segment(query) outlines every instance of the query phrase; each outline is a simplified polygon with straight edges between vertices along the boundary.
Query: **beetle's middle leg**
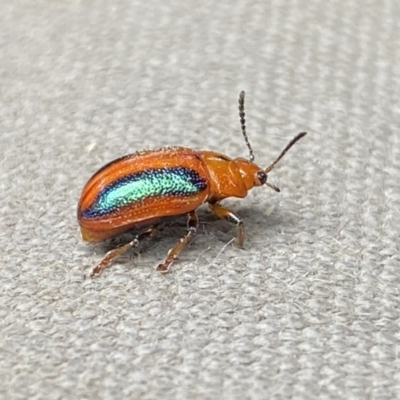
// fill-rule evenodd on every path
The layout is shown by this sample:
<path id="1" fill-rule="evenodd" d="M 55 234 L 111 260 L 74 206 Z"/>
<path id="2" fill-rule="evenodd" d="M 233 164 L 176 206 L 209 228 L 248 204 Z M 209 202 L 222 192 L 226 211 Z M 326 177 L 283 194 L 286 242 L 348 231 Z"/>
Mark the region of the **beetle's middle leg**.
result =
<path id="1" fill-rule="evenodd" d="M 198 218 L 195 212 L 196 211 L 192 211 L 186 215 L 188 215 L 188 219 L 187 224 L 188 230 L 186 234 L 168 251 L 167 257 L 164 263 L 158 265 L 157 270 L 162 273 L 168 272 L 170 266 L 176 259 L 188 241 L 191 236 L 197 231 L 198 223 Z"/>
<path id="2" fill-rule="evenodd" d="M 232 211 L 228 208 L 224 207 L 217 203 L 209 203 L 209 208 L 217 217 L 225 219 L 237 225 L 238 230 L 236 238 L 236 243 L 239 247 L 243 247 L 244 239 L 245 234 L 243 221 Z"/>
<path id="3" fill-rule="evenodd" d="M 150 237 L 154 236 L 157 230 L 157 226 L 153 226 L 148 229 L 140 234 L 136 235 L 134 239 L 126 244 L 114 249 L 108 251 L 101 261 L 93 268 L 90 274 L 90 277 L 96 276 L 101 274 L 102 272 L 108 265 L 113 259 L 127 251 L 129 249 L 138 246 L 140 240 L 145 237 Z"/>

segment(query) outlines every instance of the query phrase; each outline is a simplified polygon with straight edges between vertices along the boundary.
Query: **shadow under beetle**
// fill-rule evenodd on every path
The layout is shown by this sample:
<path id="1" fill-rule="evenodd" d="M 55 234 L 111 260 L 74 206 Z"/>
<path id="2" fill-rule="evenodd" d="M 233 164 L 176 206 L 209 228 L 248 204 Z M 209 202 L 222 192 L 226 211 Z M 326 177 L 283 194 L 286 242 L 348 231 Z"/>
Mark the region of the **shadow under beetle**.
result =
<path id="1" fill-rule="evenodd" d="M 91 177 L 84 187 L 78 205 L 77 216 L 83 239 L 90 242 L 98 242 L 134 229 L 137 234 L 132 241 L 108 252 L 104 257 L 92 270 L 90 276 L 99 275 L 110 261 L 130 248 L 137 246 L 141 238 L 154 235 L 158 225 L 172 217 L 187 216 L 187 232 L 169 251 L 164 262 L 158 265 L 157 271 L 166 273 L 189 239 L 196 231 L 198 224 L 196 209 L 202 204 L 207 202 L 211 211 L 218 216 L 236 224 L 238 230 L 236 240 L 238 246 L 242 246 L 244 241 L 244 223 L 232 210 L 220 205 L 221 200 L 230 197 L 244 198 L 252 187 L 266 185 L 278 192 L 280 189 L 267 181 L 267 175 L 284 155 L 306 132 L 300 133 L 290 141 L 275 160 L 266 168 L 262 168 L 254 163 L 254 154 L 246 133 L 244 105 L 245 91 L 239 94 L 239 114 L 242 134 L 249 152 L 249 159 L 241 158 L 232 159 L 220 153 L 212 151 L 198 151 L 183 147 L 165 147 L 154 150 L 140 151 L 117 159 L 104 166 Z"/>

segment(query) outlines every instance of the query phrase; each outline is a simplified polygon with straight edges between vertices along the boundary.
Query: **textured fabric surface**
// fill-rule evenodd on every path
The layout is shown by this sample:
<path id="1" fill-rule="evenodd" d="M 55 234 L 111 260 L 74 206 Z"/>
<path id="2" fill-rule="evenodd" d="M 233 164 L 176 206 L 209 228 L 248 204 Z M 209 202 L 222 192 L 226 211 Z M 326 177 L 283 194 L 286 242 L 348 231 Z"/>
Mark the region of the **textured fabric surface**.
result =
<path id="1" fill-rule="evenodd" d="M 400 184 L 400 3 L 396 0 L 379 1 L 349 0 L 196 1 L 116 0 L 111 2 L 2 0 L 0 6 L 0 227 L 0 398 L 9 399 L 331 399 L 400 399 L 399 270 Z M 76 219 L 76 206 L 82 187 L 92 173 L 111 159 L 140 149 L 174 145 L 217 150 L 234 157 L 248 155 L 239 127 L 236 96 L 246 89 L 246 114 L 249 137 L 259 164 L 267 166 L 292 136 L 304 130 L 309 134 L 293 147 L 268 178 L 283 190 L 279 195 L 266 187 L 254 189 L 245 199 L 225 202 L 245 220 L 246 240 L 243 250 L 231 244 L 236 228 L 200 209 L 200 230 L 166 276 L 154 270 L 184 230 L 180 223 L 170 226 L 138 254 L 131 250 L 96 279 L 86 279 L 84 273 L 125 237 L 93 246 L 80 240 Z"/>

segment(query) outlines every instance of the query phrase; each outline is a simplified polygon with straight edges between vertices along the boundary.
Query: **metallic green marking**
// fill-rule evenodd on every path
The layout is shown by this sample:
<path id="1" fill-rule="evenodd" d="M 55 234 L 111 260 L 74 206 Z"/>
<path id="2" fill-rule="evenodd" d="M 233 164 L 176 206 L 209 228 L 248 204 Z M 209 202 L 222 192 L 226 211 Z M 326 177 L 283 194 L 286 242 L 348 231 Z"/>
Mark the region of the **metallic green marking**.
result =
<path id="1" fill-rule="evenodd" d="M 94 218 L 117 211 L 121 207 L 143 200 L 150 197 L 177 196 L 187 196 L 195 194 L 204 190 L 207 186 L 206 182 L 195 170 L 182 167 L 175 167 L 171 168 L 165 168 L 151 169 L 128 175 L 118 179 L 102 189 L 94 201 L 88 208 L 83 211 L 82 216 L 86 218 Z"/>

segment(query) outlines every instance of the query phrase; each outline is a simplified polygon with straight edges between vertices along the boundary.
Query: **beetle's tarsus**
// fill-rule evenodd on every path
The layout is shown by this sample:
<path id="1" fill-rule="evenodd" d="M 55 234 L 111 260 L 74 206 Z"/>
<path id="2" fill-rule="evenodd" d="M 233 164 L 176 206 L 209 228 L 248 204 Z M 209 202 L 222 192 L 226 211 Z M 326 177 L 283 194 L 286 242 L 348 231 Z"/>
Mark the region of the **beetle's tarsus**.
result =
<path id="1" fill-rule="evenodd" d="M 198 223 L 198 218 L 195 211 L 191 211 L 188 215 L 188 220 L 187 224 L 188 226 L 188 230 L 186 234 L 168 251 L 167 257 L 165 261 L 157 266 L 157 271 L 161 273 L 167 273 L 171 265 L 177 258 L 179 254 L 182 250 L 188 241 L 191 236 L 197 231 Z"/>

